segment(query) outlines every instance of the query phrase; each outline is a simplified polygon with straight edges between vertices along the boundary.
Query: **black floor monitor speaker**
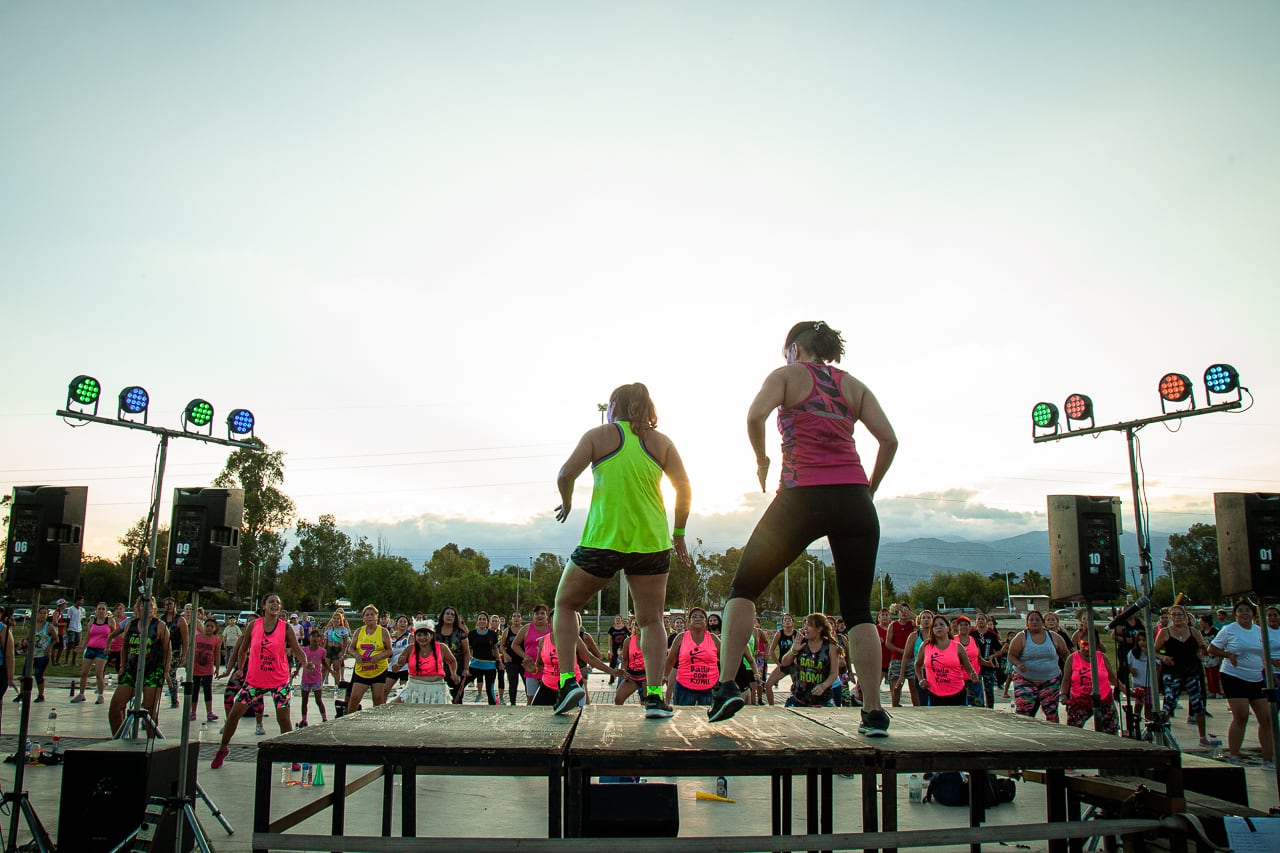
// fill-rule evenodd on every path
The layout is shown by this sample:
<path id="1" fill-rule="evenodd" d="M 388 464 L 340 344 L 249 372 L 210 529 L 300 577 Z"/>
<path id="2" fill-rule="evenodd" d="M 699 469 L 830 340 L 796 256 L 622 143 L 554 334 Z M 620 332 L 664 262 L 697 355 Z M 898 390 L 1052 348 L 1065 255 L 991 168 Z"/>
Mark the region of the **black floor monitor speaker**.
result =
<path id="1" fill-rule="evenodd" d="M 239 540 L 243 523 L 244 493 L 242 489 L 175 488 L 169 551 L 169 587 L 176 590 L 218 590 L 232 593 L 236 591 L 240 557 Z"/>
<path id="2" fill-rule="evenodd" d="M 179 771 L 180 748 L 178 739 L 112 740 L 70 749 L 66 752 L 59 809 L 58 849 L 71 851 L 112 850 L 139 826 L 150 796 L 176 796 Z M 173 850 L 177 812 L 168 812 L 157 833 L 154 850 Z M 199 744 L 193 739 L 188 745 L 188 792 L 194 793 Z M 192 849 L 192 832 L 183 832 L 183 853 Z"/>
<path id="3" fill-rule="evenodd" d="M 1120 598 L 1124 593 L 1124 571 L 1118 540 L 1122 531 L 1120 498 L 1105 496 L 1051 495 L 1047 497 L 1052 598 L 1056 601 L 1082 601 L 1105 602 Z"/>
<path id="4" fill-rule="evenodd" d="M 1251 592 L 1269 598 L 1280 597 L 1280 493 L 1215 493 L 1214 498 L 1222 591 L 1224 596 L 1231 597 Z"/>
<path id="5" fill-rule="evenodd" d="M 584 822 L 584 836 L 608 838 L 647 837 L 676 837 L 679 833 L 679 807 L 677 785 L 669 783 L 593 783 L 589 785 Z"/>
<path id="6" fill-rule="evenodd" d="M 26 486 L 14 487 L 6 555 L 6 579 L 9 589 L 31 589 L 48 586 L 76 589 L 80 578 L 83 530 L 87 500 L 87 487 Z"/>

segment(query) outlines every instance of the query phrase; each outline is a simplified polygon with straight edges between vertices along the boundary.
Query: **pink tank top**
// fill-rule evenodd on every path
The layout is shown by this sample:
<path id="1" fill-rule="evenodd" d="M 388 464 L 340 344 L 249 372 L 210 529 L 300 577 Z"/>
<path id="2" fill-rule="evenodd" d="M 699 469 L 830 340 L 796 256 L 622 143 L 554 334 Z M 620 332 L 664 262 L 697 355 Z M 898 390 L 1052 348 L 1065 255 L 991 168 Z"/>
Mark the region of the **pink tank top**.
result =
<path id="1" fill-rule="evenodd" d="M 551 629 L 550 625 L 545 629 L 540 630 L 532 623 L 530 623 L 524 639 L 524 650 L 526 657 L 532 660 L 537 660 L 539 651 L 539 642 L 541 638 L 547 636 L 551 633 Z"/>
<path id="2" fill-rule="evenodd" d="M 434 644 L 434 655 L 424 658 L 420 656 L 420 650 L 416 643 L 409 655 L 408 668 L 410 676 L 441 676 L 445 674 L 442 660 L 443 656 L 438 643 Z"/>
<path id="3" fill-rule="evenodd" d="M 808 398 L 795 406 L 778 410 L 777 425 L 782 437 L 783 456 L 780 489 L 804 486 L 853 484 L 868 485 L 869 481 L 856 450 L 853 435 L 855 417 L 842 398 L 841 382 L 846 373 L 831 365 L 804 363 L 813 378 L 813 388 Z"/>
<path id="4" fill-rule="evenodd" d="M 678 660 L 677 683 L 689 690 L 701 691 L 712 689 L 718 681 L 719 669 L 719 657 L 712 634 L 706 631 L 701 643 L 695 642 L 691 631 L 685 631 L 681 638 Z"/>
<path id="5" fill-rule="evenodd" d="M 290 630 L 285 622 L 280 619 L 269 633 L 264 628 L 265 616 L 255 620 L 252 627 L 245 683 L 251 687 L 262 689 L 276 689 L 288 683 L 290 675 L 290 668 L 287 656 L 287 648 L 286 635 Z"/>
<path id="6" fill-rule="evenodd" d="M 923 656 L 929 693 L 944 697 L 953 696 L 965 688 L 965 671 L 959 659 L 960 645 L 952 639 L 945 650 L 931 644 L 925 644 L 919 653 Z"/>
<path id="7" fill-rule="evenodd" d="M 639 637 L 635 636 L 627 638 L 627 661 L 626 666 L 629 671 L 635 673 L 645 673 L 646 669 Z"/>
<path id="8" fill-rule="evenodd" d="M 560 673 L 558 655 L 551 639 L 548 635 L 546 640 L 542 643 L 540 652 L 542 667 L 540 678 L 542 685 L 556 691 L 559 687 Z M 581 682 L 582 676 L 575 654 L 574 669 L 574 678 Z"/>
<path id="9" fill-rule="evenodd" d="M 109 623 L 98 624 L 97 621 L 90 623 L 86 643 L 86 647 L 100 650 L 106 649 L 107 643 L 107 638 L 111 631 Z"/>
<path id="10" fill-rule="evenodd" d="M 1071 656 L 1071 693 L 1073 702 L 1079 702 L 1092 694 L 1092 674 L 1090 664 L 1077 653 Z M 1105 657 L 1101 652 L 1097 652 L 1097 667 L 1101 681 L 1100 688 L 1100 694 L 1103 701 L 1107 702 L 1111 700 L 1112 693 L 1110 681 L 1106 676 L 1106 670 Z"/>
<path id="11" fill-rule="evenodd" d="M 971 664 L 976 673 L 980 667 L 980 656 L 977 643 L 971 634 L 968 646 L 963 646 L 968 654 Z"/>

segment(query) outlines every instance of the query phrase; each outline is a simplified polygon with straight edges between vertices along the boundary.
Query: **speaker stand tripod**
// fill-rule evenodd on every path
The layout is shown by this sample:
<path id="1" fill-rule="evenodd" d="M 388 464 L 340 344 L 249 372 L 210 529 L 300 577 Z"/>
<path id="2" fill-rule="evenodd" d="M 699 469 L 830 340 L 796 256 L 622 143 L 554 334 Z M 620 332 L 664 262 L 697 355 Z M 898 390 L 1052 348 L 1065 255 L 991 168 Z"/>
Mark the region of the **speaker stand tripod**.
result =
<path id="1" fill-rule="evenodd" d="M 18 850 L 17 837 L 20 817 L 25 820 L 32 837 L 31 846 L 42 853 L 51 853 L 55 848 L 47 831 L 36 812 L 24 787 L 24 782 L 31 709 L 31 694 L 33 682 L 34 639 L 29 633 L 21 683 L 21 703 L 18 742 L 14 757 L 15 765 L 15 776 L 13 790 L 3 795 L 3 803 L 12 809 L 6 853 L 13 853 Z M 39 588 L 33 594 L 31 622 L 33 627 L 39 607 Z"/>
<path id="2" fill-rule="evenodd" d="M 191 714 L 196 698 L 193 677 L 196 642 L 196 634 L 193 626 L 188 626 L 188 638 L 186 648 L 186 678 L 181 686 L 184 697 L 181 709 L 178 788 L 173 797 L 153 797 L 148 804 L 143 820 L 139 827 L 111 853 L 127 850 L 133 853 L 150 853 L 153 849 L 156 831 L 171 814 L 176 818 L 174 849 L 181 850 L 184 829 L 190 830 L 196 846 L 204 853 L 212 853 L 213 848 L 195 811 L 194 803 L 197 797 L 206 804 L 214 817 L 229 835 L 234 835 L 234 828 L 218 807 L 197 782 L 192 793 L 187 788 Z M 192 612 L 194 620 L 199 611 L 199 589 L 192 591 Z M 160 734 L 152 721 L 148 728 Z"/>

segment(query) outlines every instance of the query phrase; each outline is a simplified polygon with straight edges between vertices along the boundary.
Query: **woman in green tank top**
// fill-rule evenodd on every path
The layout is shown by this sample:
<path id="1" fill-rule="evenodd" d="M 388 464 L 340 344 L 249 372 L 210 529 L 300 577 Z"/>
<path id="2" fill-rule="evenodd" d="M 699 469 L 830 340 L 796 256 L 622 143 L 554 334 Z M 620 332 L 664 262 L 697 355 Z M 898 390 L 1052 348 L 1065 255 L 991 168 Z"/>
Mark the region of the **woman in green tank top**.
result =
<path id="1" fill-rule="evenodd" d="M 650 718 L 671 717 L 672 711 L 661 694 L 666 648 L 662 617 L 672 547 L 684 566 L 691 565 L 685 541 L 685 528 L 691 507 L 691 490 L 683 463 L 671 439 L 656 430 L 657 414 L 647 388 L 639 382 L 617 388 L 610 396 L 606 423 L 585 433 L 559 472 L 557 483 L 562 501 L 555 514 L 562 524 L 570 514 L 575 480 L 590 464 L 593 475 L 593 494 L 582 538 L 563 572 L 556 597 L 553 628 L 556 648 L 573 648 L 577 632 L 575 614 L 620 571 L 624 571 L 633 594 L 646 672 L 645 713 Z M 573 659 L 563 655 L 555 712 L 563 713 L 578 705 L 586 691 L 573 680 Z M 676 489 L 674 529 L 668 534 L 666 511 L 659 486 L 665 475 Z"/>

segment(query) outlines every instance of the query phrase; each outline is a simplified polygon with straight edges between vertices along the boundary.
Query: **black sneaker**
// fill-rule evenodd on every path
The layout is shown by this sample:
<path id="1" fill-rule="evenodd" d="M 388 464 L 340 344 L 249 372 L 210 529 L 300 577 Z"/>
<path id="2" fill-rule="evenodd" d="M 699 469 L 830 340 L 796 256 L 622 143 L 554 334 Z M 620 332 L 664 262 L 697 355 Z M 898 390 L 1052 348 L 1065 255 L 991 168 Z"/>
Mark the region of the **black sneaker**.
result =
<path id="1" fill-rule="evenodd" d="M 645 709 L 645 717 L 649 719 L 654 719 L 669 718 L 673 716 L 673 707 L 665 701 L 661 695 L 649 695 L 644 698 L 643 704 Z"/>
<path id="2" fill-rule="evenodd" d="M 708 717 L 711 722 L 718 722 L 727 720 L 734 716 L 745 705 L 736 684 L 730 683 L 727 690 L 723 682 L 715 686 L 712 695 L 712 703 L 708 710 Z"/>
<path id="3" fill-rule="evenodd" d="M 574 708 L 578 707 L 585 695 L 584 689 L 575 682 L 569 682 L 559 688 L 553 712 L 558 715 L 563 714 Z"/>
<path id="4" fill-rule="evenodd" d="M 872 737 L 887 737 L 891 718 L 882 708 L 870 711 L 861 711 L 861 722 L 859 728 L 859 733 Z"/>

